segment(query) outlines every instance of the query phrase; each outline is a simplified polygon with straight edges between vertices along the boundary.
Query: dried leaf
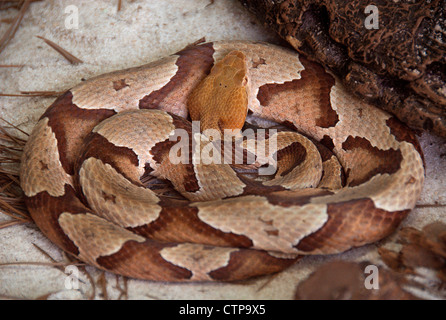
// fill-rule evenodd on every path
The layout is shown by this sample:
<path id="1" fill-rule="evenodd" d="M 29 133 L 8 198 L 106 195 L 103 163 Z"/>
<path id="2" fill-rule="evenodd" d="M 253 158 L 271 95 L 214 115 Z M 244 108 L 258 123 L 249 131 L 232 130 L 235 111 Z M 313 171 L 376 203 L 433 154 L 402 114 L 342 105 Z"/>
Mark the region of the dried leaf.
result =
<path id="1" fill-rule="evenodd" d="M 399 253 L 392 251 L 382 247 L 380 247 L 379 249 L 378 247 L 378 252 L 380 255 L 385 264 L 395 271 L 402 271 L 403 269 L 400 256 Z"/>
<path id="2" fill-rule="evenodd" d="M 365 267 L 371 264 L 367 262 L 358 263 L 339 261 L 332 261 L 320 267 L 305 280 L 300 283 L 296 290 L 295 298 L 301 300 L 397 300 L 414 300 L 418 298 L 402 289 L 407 281 L 397 274 L 381 267 L 377 267 L 378 273 L 379 288 L 375 289 L 369 289 L 365 286 L 367 274 L 365 272 Z"/>
<path id="3" fill-rule="evenodd" d="M 401 261 L 403 265 L 409 268 L 413 269 L 419 267 L 424 267 L 436 270 L 440 269 L 444 266 L 444 262 L 442 258 L 436 255 L 432 252 L 418 245 L 414 244 L 407 244 L 402 248 L 401 253 Z"/>
<path id="4" fill-rule="evenodd" d="M 403 244 L 400 251 L 396 252 L 381 248 L 378 251 L 383 261 L 393 270 L 403 273 L 412 275 L 423 292 L 431 294 L 432 297 L 437 297 L 446 298 L 446 244 L 445 240 L 446 230 L 446 224 L 440 222 L 436 222 L 426 226 L 421 230 L 409 227 L 404 228 L 399 231 L 399 242 Z M 434 274 L 434 279 L 431 274 Z M 426 270 L 432 270 L 427 272 Z"/>

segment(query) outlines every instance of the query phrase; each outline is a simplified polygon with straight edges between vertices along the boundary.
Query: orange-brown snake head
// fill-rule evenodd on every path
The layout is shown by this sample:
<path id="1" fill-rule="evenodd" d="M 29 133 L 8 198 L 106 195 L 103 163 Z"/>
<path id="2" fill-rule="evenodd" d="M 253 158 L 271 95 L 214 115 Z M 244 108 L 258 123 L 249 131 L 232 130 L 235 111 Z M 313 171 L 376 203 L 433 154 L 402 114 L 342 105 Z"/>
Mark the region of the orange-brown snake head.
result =
<path id="1" fill-rule="evenodd" d="M 300 255 L 321 255 L 334 254 L 377 241 L 391 234 L 414 207 L 421 193 L 425 175 L 422 150 L 415 133 L 389 114 L 364 102 L 348 92 L 339 80 L 321 66 L 300 56 L 294 51 L 266 43 L 243 41 L 224 41 L 193 45 L 165 58 L 137 67 L 105 74 L 83 82 L 61 95 L 43 114 L 28 138 L 21 161 L 20 180 L 28 211 L 40 230 L 56 245 L 90 265 L 128 277 L 168 282 L 233 281 L 278 272 L 294 264 Z M 233 128 L 243 139 L 218 141 L 207 128 L 219 133 Z M 203 134 L 196 134 L 197 128 L 186 119 L 188 109 L 193 120 L 199 120 Z M 249 107 L 251 123 L 241 132 Z M 274 123 L 283 126 L 275 130 Z"/>
<path id="2" fill-rule="evenodd" d="M 240 51 L 230 51 L 221 61 L 214 65 L 210 73 L 191 93 L 187 104 L 192 121 L 200 121 L 200 128 L 202 132 L 208 129 L 216 129 L 222 132 L 226 129 L 235 130 L 237 131 L 241 129 L 246 119 L 248 103 L 248 71 L 245 54 Z"/>

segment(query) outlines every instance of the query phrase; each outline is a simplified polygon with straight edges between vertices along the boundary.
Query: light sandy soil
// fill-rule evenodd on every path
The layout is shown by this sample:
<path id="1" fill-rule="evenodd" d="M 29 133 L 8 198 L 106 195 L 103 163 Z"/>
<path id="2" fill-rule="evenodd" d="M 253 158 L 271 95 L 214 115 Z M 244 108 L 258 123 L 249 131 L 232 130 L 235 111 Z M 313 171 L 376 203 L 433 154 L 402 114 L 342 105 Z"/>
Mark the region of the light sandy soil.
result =
<path id="1" fill-rule="evenodd" d="M 261 27 L 236 0 L 182 0 L 160 1 L 124 0 L 121 12 L 117 12 L 117 1 L 55 0 L 32 3 L 23 20 L 14 38 L 0 55 L 0 64 L 25 64 L 23 68 L 0 68 L 0 93 L 17 93 L 21 91 L 64 91 L 84 79 L 110 71 L 140 65 L 175 52 L 204 36 L 210 41 L 236 39 L 258 40 L 282 43 L 275 35 Z M 293 296 L 296 284 L 321 264 L 331 259 L 366 260 L 377 261 L 376 245 L 369 245 L 337 256 L 304 258 L 289 269 L 277 275 L 233 284 L 172 284 L 133 280 L 127 280 L 127 291 L 129 299 L 289 299 Z M 11 265 L 0 267 L 0 297 L 34 298 L 51 293 L 49 299 L 84 299 L 92 295 L 92 287 L 85 273 L 80 273 L 81 282 L 79 290 L 70 290 L 65 287 L 67 276 L 62 270 L 49 266 Z M 426 183 L 419 204 L 439 204 L 444 206 L 416 208 L 404 222 L 403 226 L 421 227 L 435 220 L 446 221 L 446 141 L 424 133 L 420 138 L 426 159 Z M 0 229 L 0 264 L 25 261 L 42 262 L 52 262 L 33 245 L 46 250 L 56 261 L 64 261 L 64 255 L 32 223 Z M 54 98 L 22 98 L 0 97 L 0 116 L 28 131 Z M 106 273 L 104 282 L 100 280 L 102 272 L 88 266 L 87 271 L 97 283 L 96 298 L 105 297 L 99 283 L 106 283 L 108 298 L 118 298 L 125 284 L 122 278 Z M 85 62 L 74 66 L 35 36 L 41 36 L 54 41 Z M 68 17 L 65 10 L 70 5 L 76 5 L 79 11 L 79 25 L 77 29 L 67 29 L 64 21 Z M 17 14 L 17 10 L 0 11 L 0 19 L 11 18 Z M 0 35 L 5 32 L 9 25 L 3 22 L 0 26 Z M 6 216 L 0 213 L 0 222 L 6 220 Z M 392 237 L 384 242 L 392 242 Z"/>

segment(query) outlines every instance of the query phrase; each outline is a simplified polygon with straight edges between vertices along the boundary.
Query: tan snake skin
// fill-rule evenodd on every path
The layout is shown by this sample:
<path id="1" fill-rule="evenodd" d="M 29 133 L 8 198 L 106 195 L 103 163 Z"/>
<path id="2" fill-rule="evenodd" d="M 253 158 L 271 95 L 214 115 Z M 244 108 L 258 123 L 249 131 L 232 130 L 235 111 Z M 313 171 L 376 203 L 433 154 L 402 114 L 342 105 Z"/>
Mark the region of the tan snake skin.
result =
<path id="1" fill-rule="evenodd" d="M 93 266 L 130 277 L 161 281 L 231 281 L 280 271 L 294 263 L 300 255 L 333 254 L 379 240 L 393 232 L 417 201 L 424 181 L 423 156 L 415 134 L 390 115 L 349 95 L 336 78 L 316 64 L 287 49 L 263 43 L 232 41 L 194 45 L 161 60 L 139 67 L 106 74 L 81 83 L 58 98 L 44 113 L 35 127 L 25 147 L 21 165 L 21 185 L 25 193 L 27 206 L 35 222 L 48 238 L 64 250 Z M 200 120 L 201 129 L 240 129 L 246 116 L 252 127 L 271 126 L 278 131 L 264 137 L 264 157 L 259 156 L 254 164 L 219 164 L 200 162 L 194 155 L 217 142 L 203 135 L 191 135 L 193 125 L 187 120 L 189 107 L 191 120 Z M 277 137 L 277 173 L 260 177 L 258 170 L 265 168 L 273 152 L 266 151 Z M 181 139 L 174 135 L 181 128 L 191 140 L 197 143 L 190 154 L 175 149 Z M 172 151 L 186 159 L 188 163 L 173 164 L 170 156 Z M 244 156 L 260 151 L 244 140 Z M 227 101 L 210 94 L 219 90 L 231 93 Z M 283 128 L 297 129 L 301 135 Z"/>

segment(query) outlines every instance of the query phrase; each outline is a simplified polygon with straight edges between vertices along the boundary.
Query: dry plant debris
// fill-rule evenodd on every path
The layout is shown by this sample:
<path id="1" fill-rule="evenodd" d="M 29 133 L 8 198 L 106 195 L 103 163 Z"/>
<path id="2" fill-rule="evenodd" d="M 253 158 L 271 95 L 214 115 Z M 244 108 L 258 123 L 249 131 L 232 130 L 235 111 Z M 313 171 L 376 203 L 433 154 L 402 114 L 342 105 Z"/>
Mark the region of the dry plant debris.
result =
<path id="1" fill-rule="evenodd" d="M 56 97 L 62 94 L 62 92 L 52 91 L 20 91 L 20 94 L 16 94 L 0 93 L 0 96 L 11 97 L 52 97 L 52 96 Z"/>
<path id="2" fill-rule="evenodd" d="M 13 225 L 32 221 L 26 208 L 24 201 L 23 193 L 20 187 L 19 180 L 19 166 L 23 148 L 26 142 L 25 138 L 18 137 L 20 135 L 24 136 L 28 135 L 17 127 L 0 118 L 4 124 L 0 126 L 0 211 L 13 219 L 0 223 L 0 228 L 4 228 Z M 13 134 L 10 130 L 14 130 Z"/>
<path id="3" fill-rule="evenodd" d="M 18 14 L 13 20 L 10 27 L 8 29 L 5 33 L 0 40 L 0 54 L 14 36 L 29 6 L 32 1 L 33 0 L 27 0 L 22 3 L 20 10 Z"/>
<path id="4" fill-rule="evenodd" d="M 60 54 L 68 61 L 72 64 L 84 63 L 83 62 L 83 61 L 73 55 L 66 50 L 61 47 L 55 43 L 41 36 L 35 36 L 40 39 L 41 39 L 47 44 L 55 50 Z"/>
<path id="5" fill-rule="evenodd" d="M 398 252 L 381 247 L 377 250 L 386 266 L 376 266 L 378 269 L 379 289 L 366 289 L 365 282 L 368 275 L 364 269 L 372 263 L 366 261 L 358 263 L 354 262 L 336 261 L 330 262 L 320 267 L 296 287 L 295 299 L 366 300 L 402 300 L 425 299 L 446 299 L 446 223 L 436 222 L 426 226 L 421 230 L 409 227 L 401 229 L 398 234 L 398 244 L 402 246 Z"/>
<path id="6" fill-rule="evenodd" d="M 436 223 L 427 226 L 420 231 L 413 228 L 405 228 L 400 231 L 401 250 L 397 252 L 382 248 L 378 249 L 383 260 L 391 270 L 379 266 L 380 278 L 380 291 L 365 289 L 364 284 L 365 277 L 364 268 L 370 263 L 366 262 L 359 263 L 336 261 L 327 264 L 318 269 L 297 287 L 295 298 L 300 299 L 417 299 L 418 297 L 404 289 L 414 283 L 422 290 L 426 289 L 426 280 L 433 286 L 437 296 L 442 294 L 446 299 L 446 224 Z M 10 132 L 4 125 L 0 125 L 0 211 L 13 219 L 0 223 L 0 229 L 14 225 L 31 221 L 23 200 L 22 192 L 19 185 L 19 175 L 18 166 L 20 162 L 21 153 L 26 140 L 17 136 L 27 134 L 9 123 L 5 122 L 9 128 L 16 130 L 17 135 Z M 3 19 L 2 22 L 12 23 L 10 27 L 0 39 L 0 54 L 13 38 L 31 2 L 41 0 L 24 0 L 8 1 L 0 0 L 0 10 L 11 8 L 21 9 L 15 18 L 9 19 Z M 55 43 L 41 36 L 37 36 L 68 60 L 72 64 L 84 62 Z M 39 96 L 58 96 L 62 92 L 50 91 L 21 91 L 20 94 L 0 94 L 0 96 L 28 97 Z M 47 263 L 24 262 L 10 264 L 35 264 L 46 265 L 62 269 L 68 262 L 57 262 L 49 256 L 53 262 Z M 120 298 L 128 296 L 127 278 L 123 278 L 124 289 L 120 287 L 118 276 L 116 282 L 116 287 L 120 292 Z M 101 287 L 104 300 L 108 298 L 105 275 L 101 275 L 97 283 Z M 90 299 L 94 298 L 96 284 L 83 265 L 79 265 L 88 276 L 93 288 Z M 25 65 L 0 65 L 0 68 L 20 68 Z M 434 277 L 427 280 L 425 270 L 430 270 Z M 119 0 L 117 11 L 121 10 L 123 1 Z M 193 44 L 205 42 L 204 37 Z M 47 299 L 51 293 L 38 298 Z"/>
<path id="7" fill-rule="evenodd" d="M 368 262 L 354 263 L 356 262 L 334 261 L 326 264 L 320 267 L 305 280 L 298 285 L 295 295 L 295 299 L 302 300 L 412 300 L 417 298 L 402 288 L 407 282 L 403 277 L 379 266 L 379 289 L 366 289 L 365 284 L 367 275 L 364 271 L 367 266 L 372 264 Z"/>
<path id="8" fill-rule="evenodd" d="M 421 230 L 409 227 L 403 228 L 399 233 L 399 242 L 402 246 L 399 252 L 394 251 L 384 248 L 378 249 L 381 257 L 388 267 L 397 272 L 408 275 L 414 276 L 415 279 L 423 282 L 429 282 L 433 289 L 437 289 L 446 299 L 446 224 L 439 222 L 435 222 L 427 225 Z"/>

